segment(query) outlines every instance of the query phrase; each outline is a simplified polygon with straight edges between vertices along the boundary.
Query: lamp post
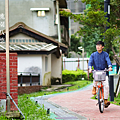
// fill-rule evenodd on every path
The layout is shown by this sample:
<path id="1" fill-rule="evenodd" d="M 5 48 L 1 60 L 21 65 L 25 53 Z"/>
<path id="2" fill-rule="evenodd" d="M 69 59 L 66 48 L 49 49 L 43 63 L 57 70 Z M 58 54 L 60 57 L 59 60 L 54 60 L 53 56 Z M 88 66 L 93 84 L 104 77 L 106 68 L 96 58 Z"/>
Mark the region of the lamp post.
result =
<path id="1" fill-rule="evenodd" d="M 5 12 L 6 26 L 6 71 L 7 85 L 7 94 L 10 94 L 10 75 L 9 70 L 10 72 L 9 67 L 9 0 L 5 0 Z M 7 112 L 10 112 L 10 99 L 8 95 L 7 98 Z"/>
<path id="2" fill-rule="evenodd" d="M 80 47 L 77 48 L 80 50 L 82 50 L 82 54 L 83 62 L 83 72 L 84 70 L 84 48 Z"/>

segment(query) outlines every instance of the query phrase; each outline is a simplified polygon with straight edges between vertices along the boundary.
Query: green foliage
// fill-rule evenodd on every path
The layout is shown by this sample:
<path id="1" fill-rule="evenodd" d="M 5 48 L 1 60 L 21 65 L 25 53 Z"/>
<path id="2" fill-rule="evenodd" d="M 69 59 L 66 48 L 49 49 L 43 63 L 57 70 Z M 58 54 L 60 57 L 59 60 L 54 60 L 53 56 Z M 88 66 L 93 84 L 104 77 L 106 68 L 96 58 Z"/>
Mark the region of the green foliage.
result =
<path id="1" fill-rule="evenodd" d="M 105 36 L 105 40 L 104 40 L 106 44 L 106 47 L 109 48 L 109 46 L 116 46 L 117 45 L 118 47 L 118 43 L 120 39 L 120 37 L 117 35 L 120 35 L 120 30 L 119 30 L 114 27 L 115 28 L 111 28 L 107 29 L 105 33 L 102 34 Z"/>
<path id="2" fill-rule="evenodd" d="M 0 116 L 0 120 L 9 120 L 4 116 Z"/>
<path id="3" fill-rule="evenodd" d="M 78 48 L 80 45 L 81 47 L 80 38 L 81 37 L 77 37 L 76 34 L 75 35 L 71 35 L 71 45 L 69 49 L 71 51 L 73 51 L 77 53 L 79 51 Z"/>
<path id="4" fill-rule="evenodd" d="M 91 81 L 85 80 L 79 80 L 81 81 L 76 81 L 72 82 L 74 81 L 67 82 L 64 84 L 71 84 L 73 86 L 67 88 L 69 88 L 69 91 L 71 91 L 79 89 L 84 87 L 88 85 L 89 84 L 91 84 Z"/>
<path id="5" fill-rule="evenodd" d="M 92 81 L 93 81 L 93 73 L 89 73 L 89 80 Z"/>
<path id="6" fill-rule="evenodd" d="M 75 22 L 79 21 L 79 23 L 83 25 L 77 33 L 78 33 L 80 37 L 81 35 L 83 39 L 83 46 L 86 52 L 87 52 L 90 54 L 95 51 L 96 51 L 95 43 L 100 40 L 105 42 L 105 49 L 109 49 L 110 51 L 110 56 L 112 56 L 113 55 L 111 51 L 112 50 L 111 47 L 113 47 L 116 52 L 120 52 L 118 50 L 120 39 L 119 34 L 120 36 L 120 9 L 119 4 L 120 6 L 120 1 L 116 0 L 111 0 L 110 3 L 110 22 L 108 22 L 106 16 L 105 18 L 106 13 L 104 11 L 104 1 L 102 0 L 82 0 L 82 2 L 86 3 L 87 7 L 88 6 L 86 10 L 85 9 L 84 14 L 77 14 L 77 15 L 63 11 L 60 13 L 65 16 L 70 16 L 71 19 L 74 19 Z M 106 28 L 110 28 L 108 29 L 106 31 Z"/>
<path id="7" fill-rule="evenodd" d="M 85 35 L 84 35 L 82 40 L 83 40 L 82 44 L 83 42 L 83 48 L 86 49 L 84 50 L 88 52 L 88 55 L 90 55 L 94 52 L 96 51 L 96 45 L 97 41 L 103 41 L 103 36 L 102 38 L 100 32 L 97 28 L 93 28 L 95 29 L 91 34 L 91 31 L 87 31 Z M 86 26 L 83 27 L 85 28 Z M 87 29 L 88 28 L 86 28 L 86 29 Z M 96 31 L 95 32 L 95 30 L 96 30 Z"/>
<path id="8" fill-rule="evenodd" d="M 25 94 L 23 98 L 23 96 L 19 96 L 18 101 L 18 106 L 22 112 L 25 117 L 25 120 L 35 120 L 39 119 L 44 120 L 53 120 L 49 118 L 51 117 L 47 116 L 47 113 L 45 109 L 44 110 L 44 106 L 40 106 L 39 104 L 34 104 L 36 103 L 29 99 L 31 98 L 28 98 L 27 100 L 27 96 L 29 96 Z"/>
<path id="9" fill-rule="evenodd" d="M 71 81 L 75 81 L 83 79 L 81 78 L 87 79 L 87 74 L 82 70 L 77 69 L 77 71 L 65 70 L 62 71 L 62 79 L 63 83 Z"/>

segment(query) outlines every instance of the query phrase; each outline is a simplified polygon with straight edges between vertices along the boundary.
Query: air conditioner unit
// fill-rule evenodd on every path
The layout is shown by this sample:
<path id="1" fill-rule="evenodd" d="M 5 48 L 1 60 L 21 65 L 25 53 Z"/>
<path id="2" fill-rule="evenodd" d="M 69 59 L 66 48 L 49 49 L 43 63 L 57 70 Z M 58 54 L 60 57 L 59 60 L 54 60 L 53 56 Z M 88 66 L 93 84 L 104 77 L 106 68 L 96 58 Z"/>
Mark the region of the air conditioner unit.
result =
<path id="1" fill-rule="evenodd" d="M 5 112 L 6 110 L 6 99 L 0 99 L 0 112 Z"/>

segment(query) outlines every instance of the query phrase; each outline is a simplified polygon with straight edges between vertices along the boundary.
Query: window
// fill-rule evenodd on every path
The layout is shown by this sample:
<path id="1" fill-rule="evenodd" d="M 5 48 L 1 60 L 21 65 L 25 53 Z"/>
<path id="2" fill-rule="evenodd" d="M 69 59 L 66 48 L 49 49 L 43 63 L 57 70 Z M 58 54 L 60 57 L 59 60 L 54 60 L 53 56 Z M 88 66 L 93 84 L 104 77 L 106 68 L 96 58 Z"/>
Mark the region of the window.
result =
<path id="1" fill-rule="evenodd" d="M 46 73 L 48 69 L 48 58 L 49 57 L 45 56 L 45 69 Z"/>
<path id="2" fill-rule="evenodd" d="M 86 8 L 86 4 L 81 2 L 81 0 L 77 0 L 77 2 L 74 1 L 76 0 L 71 0 L 67 1 L 68 8 L 70 9 L 72 13 L 76 14 L 83 13 L 83 12 Z"/>

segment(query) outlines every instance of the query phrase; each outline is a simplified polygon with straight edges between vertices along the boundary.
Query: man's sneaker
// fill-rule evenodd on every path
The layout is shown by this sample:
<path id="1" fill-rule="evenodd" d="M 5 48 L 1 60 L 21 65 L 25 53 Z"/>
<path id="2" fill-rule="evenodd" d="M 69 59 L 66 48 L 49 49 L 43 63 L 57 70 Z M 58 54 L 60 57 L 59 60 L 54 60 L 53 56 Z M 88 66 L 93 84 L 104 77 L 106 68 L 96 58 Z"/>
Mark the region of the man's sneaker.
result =
<path id="1" fill-rule="evenodd" d="M 96 95 L 96 87 L 93 86 L 92 93 L 94 95 Z"/>
<path id="2" fill-rule="evenodd" d="M 110 103 L 106 98 L 104 101 L 105 105 L 105 109 L 106 108 L 110 105 Z"/>

